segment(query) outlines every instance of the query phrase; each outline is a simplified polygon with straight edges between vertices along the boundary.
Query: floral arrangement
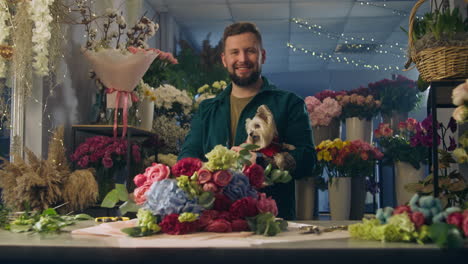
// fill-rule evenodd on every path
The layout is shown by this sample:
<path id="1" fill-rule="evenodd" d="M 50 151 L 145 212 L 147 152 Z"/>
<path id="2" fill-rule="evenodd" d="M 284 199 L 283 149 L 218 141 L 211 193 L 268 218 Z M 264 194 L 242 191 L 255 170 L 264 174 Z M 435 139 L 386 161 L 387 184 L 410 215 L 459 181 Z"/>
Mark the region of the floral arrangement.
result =
<path id="1" fill-rule="evenodd" d="M 345 177 L 368 176 L 372 175 L 376 160 L 382 159 L 383 155 L 377 148 L 362 140 L 344 141 L 338 138 L 332 141 L 328 140 L 322 141 L 316 148 L 318 161 L 320 165 L 327 169 L 330 176 L 335 177 Z"/>
<path id="2" fill-rule="evenodd" d="M 148 100 L 154 102 L 156 101 L 157 97 L 155 92 L 155 88 L 152 87 L 146 83 L 142 80 L 140 80 L 140 82 L 136 90 L 138 96 L 140 100 Z"/>
<path id="3" fill-rule="evenodd" d="M 332 97 L 327 97 L 320 99 L 315 96 L 306 96 L 305 101 L 310 120 L 313 127 L 320 126 L 328 126 L 333 119 L 337 118 L 341 115 L 342 111 L 342 106 Z"/>
<path id="4" fill-rule="evenodd" d="M 369 89 L 376 95 L 376 99 L 380 100 L 381 104 L 380 108 L 380 112 L 385 115 L 389 115 L 393 112 L 402 113 L 407 113 L 414 110 L 421 98 L 416 82 L 413 81 L 401 75 L 398 75 L 395 80 L 384 79 L 380 81 L 373 83 L 368 84 Z"/>
<path id="5" fill-rule="evenodd" d="M 216 81 L 211 85 L 206 84 L 197 89 L 197 94 L 195 97 L 195 108 L 197 108 L 200 103 L 204 100 L 206 99 L 213 98 L 227 87 L 227 85 L 226 81 L 222 80 L 220 81 Z"/>
<path id="6" fill-rule="evenodd" d="M 453 104 L 457 106 L 452 115 L 453 118 L 460 124 L 464 123 L 468 121 L 468 78 L 465 82 L 459 85 L 453 90 L 452 94 L 452 98 Z M 460 163 L 468 163 L 468 155 L 467 151 L 468 147 L 468 131 L 465 131 L 461 137 L 459 138 L 459 142 L 461 146 L 455 149 L 453 153 L 456 159 Z"/>
<path id="7" fill-rule="evenodd" d="M 364 119 L 369 120 L 373 117 L 379 113 L 381 104 L 380 100 L 376 100 L 375 96 L 372 93 L 369 89 L 361 87 L 357 89 L 349 91 L 344 95 L 338 95 L 336 98 L 342 107 L 342 113 L 340 117 L 344 121 L 346 118 L 357 117 L 360 119 Z"/>
<path id="8" fill-rule="evenodd" d="M 285 228 L 286 221 L 275 220 L 275 217 L 278 213 L 276 202 L 259 190 L 268 178 L 269 172 L 256 164 L 247 165 L 243 160 L 240 153 L 231 150 L 219 145 L 205 155 L 208 160 L 205 164 L 201 160 L 194 158 L 185 158 L 179 161 L 171 168 L 163 164 L 154 163 L 142 174 L 135 176 L 134 181 L 137 187 L 133 193 L 135 202 L 142 207 L 137 211 L 138 223 L 136 227 L 124 229 L 123 231 L 132 236 L 141 236 L 154 234 L 161 231 L 168 234 L 179 235 L 198 231 L 213 232 L 223 232 L 250 231 L 269 236 L 275 235 Z"/>
<path id="9" fill-rule="evenodd" d="M 393 162 L 400 161 L 410 163 L 415 169 L 419 169 L 422 163 L 427 164 L 429 153 L 428 143 L 429 145 L 429 140 L 432 140 L 432 131 L 427 131 L 428 122 L 424 122 L 424 128 L 421 123 L 412 118 L 409 118 L 405 121 L 399 123 L 398 127 L 399 131 L 393 131 L 388 123 L 383 123 L 379 124 L 378 128 L 374 130 L 374 135 L 379 145 L 383 150 L 386 160 Z"/>
<path id="10" fill-rule="evenodd" d="M 125 159 L 127 152 L 127 140 L 102 136 L 96 136 L 94 137 L 89 137 L 81 144 L 78 147 L 71 156 L 71 160 L 76 163 L 82 168 L 86 168 L 93 167 L 97 168 L 101 166 L 105 168 L 109 169 L 115 166 L 120 167 L 125 166 Z M 131 155 L 133 158 L 134 162 L 139 163 L 141 160 L 140 146 L 136 144 L 132 144 L 131 149 Z"/>
<path id="11" fill-rule="evenodd" d="M 376 218 L 372 219 L 363 219 L 362 223 L 353 224 L 348 227 L 351 237 L 366 240 L 373 240 L 391 242 L 415 242 L 422 244 L 430 242 L 434 242 L 441 247 L 463 247 L 464 241 L 468 236 L 468 210 L 463 210 L 458 207 L 451 207 L 444 210 L 440 200 L 431 196 L 420 196 L 415 194 L 409 202 L 409 205 L 402 205 L 395 208 L 388 207 L 378 209 L 376 213 Z"/>

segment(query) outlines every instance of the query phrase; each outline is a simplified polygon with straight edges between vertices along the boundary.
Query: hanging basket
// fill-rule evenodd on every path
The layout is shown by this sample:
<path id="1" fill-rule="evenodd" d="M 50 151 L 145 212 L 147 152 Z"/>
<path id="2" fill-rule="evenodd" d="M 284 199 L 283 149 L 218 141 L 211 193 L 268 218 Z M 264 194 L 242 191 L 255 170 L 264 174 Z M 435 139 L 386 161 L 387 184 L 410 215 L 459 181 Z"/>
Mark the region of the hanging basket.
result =
<path id="1" fill-rule="evenodd" d="M 419 0 L 412 9 L 410 14 L 409 21 L 408 44 L 411 58 L 419 72 L 423 80 L 429 82 L 449 78 L 466 78 L 468 75 L 468 46 L 443 46 L 425 49 L 418 52 L 416 52 L 412 36 L 413 34 L 413 25 L 417 10 L 426 0 Z"/>

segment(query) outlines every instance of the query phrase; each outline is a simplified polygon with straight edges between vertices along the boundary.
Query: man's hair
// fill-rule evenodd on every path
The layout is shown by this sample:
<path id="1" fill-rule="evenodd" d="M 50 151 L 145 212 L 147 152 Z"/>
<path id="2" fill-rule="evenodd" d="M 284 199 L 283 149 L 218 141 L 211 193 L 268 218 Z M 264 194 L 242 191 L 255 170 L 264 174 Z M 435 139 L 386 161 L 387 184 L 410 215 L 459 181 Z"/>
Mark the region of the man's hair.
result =
<path id="1" fill-rule="evenodd" d="M 249 32 L 254 34 L 259 42 L 261 48 L 262 46 L 262 38 L 260 33 L 256 25 L 252 23 L 248 22 L 236 22 L 226 27 L 224 31 L 222 42 L 222 50 L 224 50 L 225 46 L 226 39 L 230 36 L 238 35 Z"/>

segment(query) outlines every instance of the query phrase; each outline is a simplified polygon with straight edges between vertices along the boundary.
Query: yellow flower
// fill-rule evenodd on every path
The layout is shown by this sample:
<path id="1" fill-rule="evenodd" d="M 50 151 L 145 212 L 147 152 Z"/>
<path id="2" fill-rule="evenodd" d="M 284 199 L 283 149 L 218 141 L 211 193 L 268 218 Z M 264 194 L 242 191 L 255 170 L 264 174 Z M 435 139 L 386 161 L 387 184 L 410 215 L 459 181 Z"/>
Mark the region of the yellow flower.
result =
<path id="1" fill-rule="evenodd" d="M 209 88 L 208 84 L 206 84 L 202 86 L 197 90 L 197 94 L 198 92 L 199 94 L 204 92 L 205 90 Z"/>
<path id="2" fill-rule="evenodd" d="M 219 82 L 221 86 L 222 90 L 223 89 L 227 87 L 227 83 L 223 80 Z"/>
<path id="3" fill-rule="evenodd" d="M 157 98 L 156 95 L 152 94 L 153 95 L 150 95 L 149 99 L 154 102 L 155 102 Z"/>
<path id="4" fill-rule="evenodd" d="M 218 90 L 221 89 L 221 85 L 219 81 L 215 81 L 212 85 L 212 87 Z"/>

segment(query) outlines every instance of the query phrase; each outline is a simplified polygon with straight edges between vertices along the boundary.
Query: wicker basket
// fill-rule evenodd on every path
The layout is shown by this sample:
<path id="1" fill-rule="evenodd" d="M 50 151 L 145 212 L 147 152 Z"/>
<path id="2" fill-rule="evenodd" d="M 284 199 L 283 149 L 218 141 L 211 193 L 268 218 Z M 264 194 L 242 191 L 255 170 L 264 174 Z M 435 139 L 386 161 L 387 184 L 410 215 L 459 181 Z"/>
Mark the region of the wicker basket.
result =
<path id="1" fill-rule="evenodd" d="M 423 80 L 428 81 L 432 81 L 450 78 L 468 78 L 468 46 L 444 46 L 433 48 L 425 49 L 417 53 L 415 50 L 412 36 L 413 34 L 413 25 L 417 9 L 427 0 L 419 0 L 411 10 L 409 21 L 408 44 L 412 61 L 414 62 Z"/>

